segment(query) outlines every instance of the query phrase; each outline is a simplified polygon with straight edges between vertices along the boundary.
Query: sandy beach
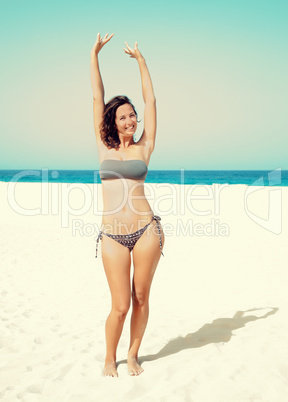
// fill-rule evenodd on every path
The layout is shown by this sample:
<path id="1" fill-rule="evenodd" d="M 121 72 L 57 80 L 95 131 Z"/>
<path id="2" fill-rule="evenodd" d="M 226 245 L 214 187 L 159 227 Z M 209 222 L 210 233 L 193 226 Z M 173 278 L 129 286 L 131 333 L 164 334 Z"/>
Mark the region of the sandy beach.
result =
<path id="1" fill-rule="evenodd" d="M 110 295 L 101 258 L 101 246 L 99 258 L 95 259 L 95 240 L 101 221 L 102 195 L 100 184 L 72 184 L 10 183 L 0 182 L 0 284 L 1 310 L 0 333 L 0 400 L 4 402 L 69 402 L 132 401 L 255 402 L 286 402 L 288 397 L 287 335 L 288 331 L 288 252 L 288 187 L 249 187 L 245 185 L 214 186 L 146 185 L 154 213 L 160 216 L 166 239 L 164 249 L 151 287 L 149 320 L 140 350 L 140 362 L 145 372 L 136 377 L 128 376 L 126 360 L 129 338 L 130 310 L 126 319 L 117 354 L 119 378 L 108 378 L 101 375 L 105 354 L 104 325 L 110 310 Z"/>

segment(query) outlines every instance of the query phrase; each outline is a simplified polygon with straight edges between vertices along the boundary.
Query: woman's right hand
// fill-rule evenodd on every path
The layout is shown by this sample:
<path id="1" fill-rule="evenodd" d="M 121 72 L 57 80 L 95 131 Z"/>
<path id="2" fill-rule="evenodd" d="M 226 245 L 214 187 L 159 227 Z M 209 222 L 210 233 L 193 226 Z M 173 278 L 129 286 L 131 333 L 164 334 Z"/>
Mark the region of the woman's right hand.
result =
<path id="1" fill-rule="evenodd" d="M 100 37 L 100 33 L 97 34 L 97 39 L 91 51 L 92 55 L 93 54 L 99 55 L 98 54 L 102 48 L 114 35 L 114 33 L 112 34 L 108 37 L 108 33 L 107 32 L 103 39 L 103 37 Z"/>

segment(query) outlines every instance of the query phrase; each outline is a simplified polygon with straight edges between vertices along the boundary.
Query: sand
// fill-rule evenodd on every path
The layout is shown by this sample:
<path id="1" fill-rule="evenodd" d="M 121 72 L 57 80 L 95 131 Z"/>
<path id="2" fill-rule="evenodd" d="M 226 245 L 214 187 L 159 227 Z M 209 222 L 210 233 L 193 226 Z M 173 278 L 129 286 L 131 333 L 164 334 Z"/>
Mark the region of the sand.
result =
<path id="1" fill-rule="evenodd" d="M 235 402 L 249 401 L 286 402 L 288 397 L 288 349 L 287 344 L 288 322 L 288 260 L 287 255 L 288 233 L 288 187 L 249 187 L 245 185 L 206 186 L 146 185 L 153 211 L 162 218 L 161 222 L 166 236 L 165 246 L 152 285 L 150 297 L 150 316 L 139 354 L 144 373 L 136 377 L 128 375 L 126 362 L 131 308 L 125 322 L 117 353 L 119 378 L 110 378 L 101 376 L 105 355 L 104 325 L 110 310 L 110 294 L 103 267 L 100 248 L 99 258 L 95 259 L 95 240 L 101 220 L 102 197 L 100 184 L 74 184 L 8 183 L 0 182 L 0 301 L 0 401 L 35 402 L 156 401 Z M 191 201 L 191 194 L 198 195 L 199 199 Z"/>

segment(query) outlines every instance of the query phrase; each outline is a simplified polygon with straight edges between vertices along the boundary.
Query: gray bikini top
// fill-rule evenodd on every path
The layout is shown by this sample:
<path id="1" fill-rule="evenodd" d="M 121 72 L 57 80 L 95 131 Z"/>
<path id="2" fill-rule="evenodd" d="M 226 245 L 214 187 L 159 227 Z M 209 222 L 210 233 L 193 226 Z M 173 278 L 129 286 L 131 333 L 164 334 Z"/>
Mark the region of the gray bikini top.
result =
<path id="1" fill-rule="evenodd" d="M 143 161 L 138 159 L 122 161 L 124 160 L 105 159 L 100 165 L 99 173 L 101 180 L 112 179 L 119 179 L 123 178 L 135 180 L 145 180 L 148 170 L 146 163 Z"/>

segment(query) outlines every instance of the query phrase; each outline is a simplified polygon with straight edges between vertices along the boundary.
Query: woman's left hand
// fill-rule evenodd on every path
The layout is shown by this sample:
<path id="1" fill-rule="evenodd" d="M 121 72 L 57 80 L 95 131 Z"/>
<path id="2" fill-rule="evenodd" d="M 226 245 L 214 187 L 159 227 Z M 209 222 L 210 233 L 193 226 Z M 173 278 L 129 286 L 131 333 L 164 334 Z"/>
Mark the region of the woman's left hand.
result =
<path id="1" fill-rule="evenodd" d="M 125 42 L 127 48 L 123 48 L 126 54 L 130 55 L 131 58 L 135 58 L 137 61 L 142 58 L 143 60 L 143 57 L 138 48 L 138 44 L 139 43 L 135 42 L 134 49 L 133 49 L 129 46 L 127 42 Z"/>

